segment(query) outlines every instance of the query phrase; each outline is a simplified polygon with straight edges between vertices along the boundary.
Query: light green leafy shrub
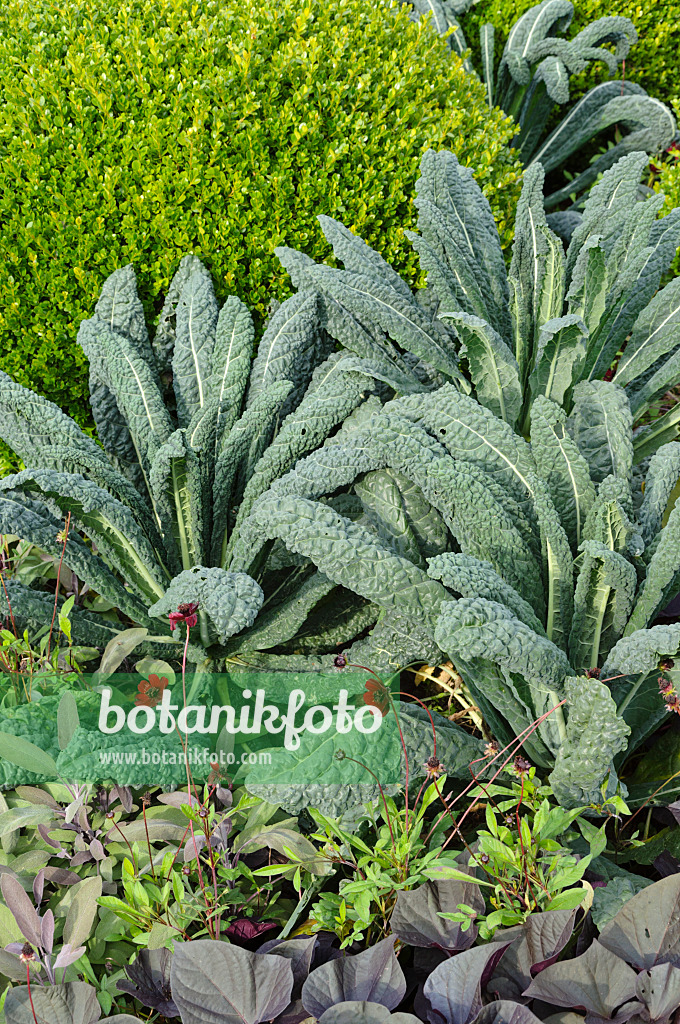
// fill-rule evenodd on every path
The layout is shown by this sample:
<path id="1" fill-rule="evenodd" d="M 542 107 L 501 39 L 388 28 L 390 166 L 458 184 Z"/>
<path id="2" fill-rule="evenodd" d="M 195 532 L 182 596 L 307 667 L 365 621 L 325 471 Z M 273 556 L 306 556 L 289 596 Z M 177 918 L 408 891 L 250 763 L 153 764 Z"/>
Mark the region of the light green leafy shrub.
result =
<path id="1" fill-rule="evenodd" d="M 79 322 L 87 316 L 108 273 L 131 261 L 139 270 L 146 316 L 152 318 L 183 254 L 194 251 L 209 264 L 219 298 L 238 293 L 261 320 L 272 297 L 284 297 L 289 286 L 272 250 L 278 243 L 293 243 L 319 256 L 324 243 L 314 219 L 319 207 L 344 219 L 397 256 L 402 229 L 412 221 L 412 188 L 424 145 L 448 145 L 474 167 L 500 219 L 511 220 L 519 166 L 505 148 L 512 130 L 501 114 L 486 111 L 482 85 L 469 77 L 434 35 L 383 0 L 280 0 L 249 4 L 234 0 L 196 4 L 187 0 L 66 3 L 9 1 L 0 6 L 0 145 L 3 154 L 0 195 L 0 368 L 44 394 L 87 425 L 87 375 L 84 359 L 73 344 Z M 409 276 L 416 272 L 409 256 L 399 267 Z"/>

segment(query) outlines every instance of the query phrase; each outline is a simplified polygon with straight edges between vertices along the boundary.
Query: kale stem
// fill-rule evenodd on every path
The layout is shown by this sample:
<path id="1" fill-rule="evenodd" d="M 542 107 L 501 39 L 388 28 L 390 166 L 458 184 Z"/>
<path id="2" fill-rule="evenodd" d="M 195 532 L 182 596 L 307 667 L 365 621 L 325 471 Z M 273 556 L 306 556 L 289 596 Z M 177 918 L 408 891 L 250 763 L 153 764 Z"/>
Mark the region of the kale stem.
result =
<path id="1" fill-rule="evenodd" d="M 645 672 L 640 675 L 636 683 L 631 688 L 625 698 L 617 709 L 619 716 L 621 716 L 636 695 L 642 684 L 647 677 L 649 673 Z"/>

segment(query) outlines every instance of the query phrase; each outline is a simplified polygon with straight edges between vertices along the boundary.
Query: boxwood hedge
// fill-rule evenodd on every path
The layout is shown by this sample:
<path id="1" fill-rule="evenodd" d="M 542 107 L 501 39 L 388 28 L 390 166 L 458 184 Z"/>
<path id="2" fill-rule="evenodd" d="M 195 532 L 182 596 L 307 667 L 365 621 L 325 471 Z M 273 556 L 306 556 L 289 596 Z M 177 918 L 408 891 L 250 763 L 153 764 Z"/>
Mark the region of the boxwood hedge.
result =
<path id="1" fill-rule="evenodd" d="M 0 368 L 59 403 L 65 410 L 87 424 L 87 374 L 75 338 L 78 322 L 90 315 L 103 280 L 116 267 L 133 262 L 144 288 L 142 298 L 151 317 L 183 253 L 192 251 L 203 256 L 221 293 L 235 292 L 262 316 L 271 297 L 283 297 L 290 285 L 272 250 L 283 242 L 322 258 L 326 245 L 314 217 L 321 211 L 335 216 L 394 260 L 401 271 L 416 273 L 399 240 L 413 218 L 411 200 L 423 148 L 447 146 L 474 169 L 498 216 L 511 221 L 521 168 L 506 146 L 513 127 L 500 113 L 488 113 L 482 88 L 429 27 L 415 24 L 390 0 L 124 0 L 4 0 L 0 14 Z"/>

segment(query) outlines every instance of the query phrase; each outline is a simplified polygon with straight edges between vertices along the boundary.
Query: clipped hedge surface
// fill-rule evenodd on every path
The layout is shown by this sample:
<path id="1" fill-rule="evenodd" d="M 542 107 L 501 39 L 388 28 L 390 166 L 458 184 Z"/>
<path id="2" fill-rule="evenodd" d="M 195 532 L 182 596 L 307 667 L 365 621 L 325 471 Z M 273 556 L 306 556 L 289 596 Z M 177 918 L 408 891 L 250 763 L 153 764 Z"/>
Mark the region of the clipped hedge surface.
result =
<path id="1" fill-rule="evenodd" d="M 573 0 L 575 10 L 573 21 L 567 33 L 570 37 L 593 21 L 601 17 L 615 15 L 629 17 L 636 27 L 639 39 L 626 60 L 625 74 L 627 78 L 642 86 L 652 96 L 666 102 L 678 92 L 678 24 L 680 20 L 680 0 L 603 0 Z M 496 28 L 496 57 L 499 58 L 513 23 L 538 0 L 479 0 L 461 20 L 468 42 L 478 56 L 479 50 L 479 28 L 486 22 L 491 22 Z M 578 80 L 582 89 L 608 77 L 606 71 L 599 64 L 598 69 Z"/>
<path id="2" fill-rule="evenodd" d="M 92 312 L 102 281 L 116 268 L 132 261 L 143 284 L 142 298 L 151 317 L 183 253 L 201 254 L 212 272 L 220 298 L 233 291 L 263 317 L 271 297 L 283 298 L 292 289 L 272 250 L 285 242 L 322 259 L 327 247 L 315 218 L 322 212 L 338 217 L 413 277 L 417 266 L 401 236 L 414 220 L 412 201 L 421 153 L 427 146 L 452 148 L 464 164 L 472 165 L 499 219 L 512 222 L 521 169 L 506 146 L 513 133 L 509 120 L 486 109 L 483 89 L 428 26 L 416 25 L 389 0 L 198 0 L 68 0 L 4 0 L 0 14 L 0 368 L 51 398 L 87 426 L 88 420 L 86 361 L 75 344 L 78 323 Z"/>

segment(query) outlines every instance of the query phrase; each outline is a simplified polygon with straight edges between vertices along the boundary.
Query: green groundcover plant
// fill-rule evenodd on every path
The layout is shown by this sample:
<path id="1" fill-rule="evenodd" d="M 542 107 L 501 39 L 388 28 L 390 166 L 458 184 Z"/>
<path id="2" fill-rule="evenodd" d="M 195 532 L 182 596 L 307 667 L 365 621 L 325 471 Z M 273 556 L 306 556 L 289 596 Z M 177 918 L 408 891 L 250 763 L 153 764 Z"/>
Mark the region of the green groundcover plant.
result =
<path id="1" fill-rule="evenodd" d="M 0 145 L 3 155 L 0 191 L 0 368 L 43 393 L 88 426 L 87 375 L 83 357 L 71 343 L 81 319 L 87 315 L 107 275 L 130 261 L 141 271 L 143 304 L 149 317 L 157 313 L 180 257 L 188 251 L 207 259 L 219 297 L 236 292 L 262 320 L 271 296 L 284 297 L 288 285 L 273 254 L 274 245 L 293 241 L 318 256 L 320 241 L 313 221 L 320 204 L 380 239 L 395 256 L 402 228 L 412 219 L 411 191 L 423 145 L 452 145 L 463 162 L 474 165 L 499 217 L 511 219 L 518 164 L 504 148 L 513 130 L 501 113 L 487 113 L 482 88 L 432 33 L 386 3 L 361 0 L 194 3 L 184 0 L 54 5 L 46 0 L 29 5 L 13 0 L 0 9 Z M 408 257 L 401 270 L 413 272 Z"/>

